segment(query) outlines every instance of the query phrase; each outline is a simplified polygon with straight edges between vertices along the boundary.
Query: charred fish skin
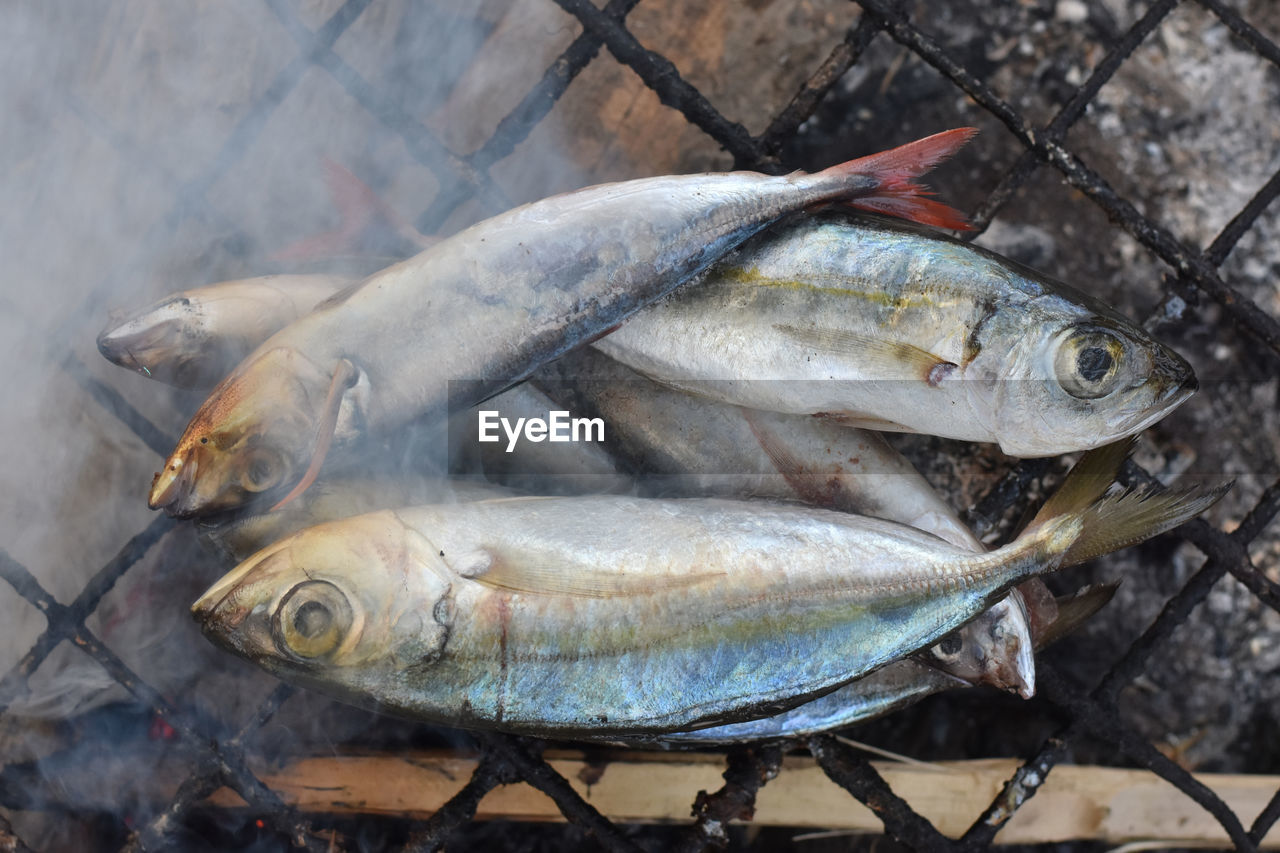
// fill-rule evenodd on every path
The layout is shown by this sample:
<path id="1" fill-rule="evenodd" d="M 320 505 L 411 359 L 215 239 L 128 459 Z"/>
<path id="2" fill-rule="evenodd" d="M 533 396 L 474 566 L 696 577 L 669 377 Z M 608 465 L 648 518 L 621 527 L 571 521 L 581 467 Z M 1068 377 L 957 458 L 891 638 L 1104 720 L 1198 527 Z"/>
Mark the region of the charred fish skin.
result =
<path id="1" fill-rule="evenodd" d="M 1021 577 L 1053 568 L 1082 528 L 1078 518 L 1057 519 L 1023 541 L 986 555 L 965 552 L 924 533 L 887 522 L 798 507 L 714 500 L 670 501 L 599 497 L 520 499 L 372 514 L 307 530 L 253 557 L 221 581 L 194 606 L 212 639 L 286 678 L 358 704 L 452 725 L 560 735 L 672 731 L 792 707 L 936 641 L 980 612 Z"/>
<path id="2" fill-rule="evenodd" d="M 974 133 L 963 128 L 816 173 L 774 177 L 745 172 L 643 179 L 594 187 L 532 203 L 484 221 L 379 274 L 269 338 L 218 387 L 193 418 L 152 486 L 148 505 L 182 518 L 205 514 L 281 493 L 314 473 L 319 447 L 348 443 L 369 429 L 386 429 L 417 416 L 443 416 L 451 403 L 463 408 L 527 376 L 538 365 L 601 334 L 639 308 L 683 283 L 746 238 L 785 214 L 826 202 L 856 203 L 888 194 L 899 202 L 917 188 L 909 179 L 944 159 Z M 310 428 L 282 433 L 261 423 L 266 407 L 276 407 L 293 384 L 304 386 L 306 401 L 297 414 Z M 270 476 L 252 477 L 245 454 L 270 455 Z M 282 352 L 305 365 L 305 376 L 281 372 Z M 936 203 L 920 200 L 925 220 Z"/>
<path id="3" fill-rule="evenodd" d="M 594 346 L 654 379 L 721 400 L 759 409 L 824 416 L 849 425 L 995 443 L 1014 456 L 1043 456 L 1092 448 L 1139 431 L 1168 414 L 1196 389 L 1189 364 L 1129 321 L 1082 293 L 977 247 L 881 219 L 832 211 L 780 225 L 748 242 L 688 286 L 640 312 Z"/>

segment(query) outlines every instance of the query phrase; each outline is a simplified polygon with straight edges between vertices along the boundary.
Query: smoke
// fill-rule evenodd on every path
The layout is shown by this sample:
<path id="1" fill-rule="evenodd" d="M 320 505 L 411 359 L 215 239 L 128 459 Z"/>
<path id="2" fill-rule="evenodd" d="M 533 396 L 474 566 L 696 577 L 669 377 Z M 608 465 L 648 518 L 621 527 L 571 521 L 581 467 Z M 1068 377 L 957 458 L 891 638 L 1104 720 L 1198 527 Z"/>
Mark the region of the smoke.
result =
<path id="1" fill-rule="evenodd" d="M 106 388 L 172 440 L 201 399 L 105 364 L 93 346 L 110 313 L 132 310 L 177 290 L 228 279 L 337 264 L 368 272 L 387 260 L 344 257 L 285 263 L 272 258 L 281 248 L 340 227 L 343 210 L 325 182 L 325 157 L 354 172 L 406 222 L 416 222 L 456 181 L 456 159 L 482 146 L 581 28 L 553 4 L 542 0 L 434 3 L 301 3 L 255 0 L 161 4 L 130 0 L 99 4 L 58 0 L 39 4 L 7 4 L 0 12 L 0 107 L 10 120 L 0 123 L 0 239 L 8 282 L 0 293 L 0 352 L 9 366 L 6 404 L 0 414 L 0 545 L 62 603 L 72 602 L 95 572 L 152 519 L 144 494 L 161 458 L 89 390 Z M 447 234 L 497 209 L 603 180 L 729 166 L 728 157 L 617 62 L 591 64 L 548 117 L 493 156 L 494 194 L 444 210 L 434 229 Z M 181 529 L 170 534 L 108 594 L 89 627 L 143 679 L 172 699 L 247 670 L 206 649 L 186 614 L 194 594 L 227 568 Z M 840 33 L 820 26 L 829 8 L 789 21 L 780 9 L 767 16 L 786 61 L 750 88 L 738 87 L 728 74 L 726 55 L 758 38 L 765 20 L 732 21 L 721 8 L 706 18 L 678 3 L 633 14 L 637 34 L 676 33 L 669 53 L 705 91 L 763 127 Z M 60 719 L 130 697 L 95 661 L 65 642 L 40 667 L 24 695 L 1 696 L 15 714 Z M 0 665 L 8 672 L 46 627 L 43 617 L 6 584 L 0 584 Z M 351 9 L 361 9 L 332 44 L 332 57 L 314 43 Z M 234 700 L 220 703 L 228 721 L 242 711 Z M 298 58 L 303 49 L 313 49 L 316 63 Z M 340 249 L 359 256 L 359 244 Z"/>
<path id="2" fill-rule="evenodd" d="M 335 44 L 339 55 L 383 100 L 417 125 L 397 128 L 367 110 L 329 73 L 303 60 L 288 28 L 320 29 L 339 5 L 208 1 L 179 4 L 54 2 L 0 7 L 0 171 L 0 246 L 6 282 L 0 293 L 0 353 L 8 367 L 0 431 L 0 546 L 64 605 L 74 601 L 94 574 L 153 519 L 145 494 L 162 458 L 89 391 L 104 388 L 172 439 L 201 400 L 105 363 L 93 343 L 112 311 L 135 309 L 170 292 L 225 279 L 289 270 L 271 255 L 292 242 L 334 229 L 343 215 L 325 182 L 324 158 L 347 167 L 373 188 L 407 222 L 426 209 L 450 170 L 411 148 L 405 138 L 449 128 L 457 139 L 482 139 L 501 115 L 484 102 L 486 86 L 517 96 L 525 84 L 470 72 L 472 57 L 506 11 L 504 5 L 377 3 L 360 15 Z M 209 647 L 189 617 L 189 604 L 228 567 L 180 527 L 163 539 L 108 592 L 87 626 L 146 683 L 229 732 L 242 723 L 276 682 L 264 674 Z M 20 734 L 41 720 L 62 721 L 134 699 L 97 663 L 70 642 L 61 642 L 21 691 L 0 695 L 6 721 L 22 721 L 2 738 L 2 763 L 27 760 L 31 742 Z M 54 802 L 92 809 L 112 806 L 103 777 L 71 754 L 29 767 L 33 806 Z M 11 671 L 47 626 L 43 615 L 5 583 L 0 585 L 0 673 Z M 156 756 L 127 744 L 147 741 L 148 713 L 129 713 L 104 741 L 90 729 L 89 741 L 119 743 L 138 773 Z M 576 175 L 553 151 L 540 153 L 528 193 L 576 185 Z M 540 15 L 567 40 L 575 35 L 563 13 L 544 3 Z M 444 109 L 465 72 L 478 99 Z M 536 37 L 532 66 L 549 64 L 557 42 Z M 132 794 L 120 793 L 114 805 L 131 819 L 145 819 Z M 326 737 L 341 738 L 368 725 L 348 726 L 328 713 Z M 337 259 L 366 273 L 387 262 Z M 312 715 L 286 715 L 298 727 L 313 729 Z M 99 789 L 77 793 L 76 775 Z"/>

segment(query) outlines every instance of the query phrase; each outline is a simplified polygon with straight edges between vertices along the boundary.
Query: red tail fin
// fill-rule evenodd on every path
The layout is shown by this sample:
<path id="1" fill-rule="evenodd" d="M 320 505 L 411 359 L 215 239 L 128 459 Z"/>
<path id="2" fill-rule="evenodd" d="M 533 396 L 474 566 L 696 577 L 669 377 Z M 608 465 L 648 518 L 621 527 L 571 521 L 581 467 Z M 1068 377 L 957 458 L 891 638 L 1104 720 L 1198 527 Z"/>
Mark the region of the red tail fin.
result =
<path id="1" fill-rule="evenodd" d="M 960 212 L 942 203 L 925 197 L 933 194 L 926 188 L 912 180 L 949 158 L 978 132 L 976 128 L 967 127 L 946 131 L 882 152 L 843 163 L 825 171 L 833 176 L 855 174 L 872 176 L 880 180 L 879 188 L 865 195 L 840 201 L 856 208 L 888 214 L 919 223 L 957 230 L 972 230 Z"/>

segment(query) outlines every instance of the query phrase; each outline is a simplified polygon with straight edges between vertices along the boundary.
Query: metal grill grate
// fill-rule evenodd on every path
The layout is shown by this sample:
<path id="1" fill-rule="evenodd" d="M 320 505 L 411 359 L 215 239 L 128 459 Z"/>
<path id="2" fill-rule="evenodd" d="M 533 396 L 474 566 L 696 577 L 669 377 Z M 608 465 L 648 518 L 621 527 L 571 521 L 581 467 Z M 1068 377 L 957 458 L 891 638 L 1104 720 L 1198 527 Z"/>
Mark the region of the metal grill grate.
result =
<path id="1" fill-rule="evenodd" d="M 1240 329 L 1256 351 L 1280 356 L 1280 322 L 1224 282 L 1218 268 L 1280 191 L 1280 173 L 1274 174 L 1206 249 L 1188 245 L 1110 186 L 1066 145 L 1067 134 L 1109 80 L 1180 4 L 1178 0 L 1159 0 L 1123 35 L 1048 123 L 1038 127 L 999 95 L 892 0 L 856 0 L 845 37 L 758 137 L 724 116 L 664 56 L 643 46 L 627 28 L 626 17 L 639 0 L 612 0 L 601 10 L 586 0 L 556 0 L 584 29 L 477 151 L 461 157 L 346 64 L 332 46 L 370 5 L 369 0 L 348 0 L 315 32 L 306 27 L 287 0 L 262 0 L 297 45 L 298 55 L 277 74 L 205 169 L 178 192 L 169 215 L 141 240 L 140 254 L 165 241 L 188 211 L 203 205 L 207 190 L 243 157 L 271 115 L 310 68 L 321 68 L 374 117 L 401 138 L 412 157 L 435 173 L 442 189 L 416 222 L 425 232 L 435 231 L 462 203 L 475 198 L 490 213 L 510 205 L 488 170 L 515 149 L 563 96 L 574 78 L 605 50 L 635 72 L 658 97 L 731 153 L 738 168 L 782 171 L 780 151 L 874 40 L 890 38 L 932 67 L 1003 125 L 1025 150 L 973 215 L 982 230 L 1042 165 L 1054 170 L 1169 268 L 1166 295 L 1200 293 L 1222 307 L 1221 330 Z M 825 773 L 880 816 L 889 834 L 918 850 L 983 849 L 1077 740 L 1086 735 L 1102 740 L 1189 795 L 1220 823 L 1239 851 L 1252 850 L 1280 816 L 1280 791 L 1249 828 L 1217 796 L 1126 724 L 1117 710 L 1118 695 L 1228 572 L 1270 608 L 1280 610 L 1280 587 L 1256 567 L 1247 549 L 1280 510 L 1280 481 L 1267 488 L 1243 522 L 1230 534 L 1197 520 L 1176 532 L 1206 557 L 1200 567 L 1090 693 L 1045 666 L 1040 676 L 1041 692 L 1071 720 L 1032 755 L 961 840 L 949 840 L 899 798 L 861 755 L 830 736 L 813 737 L 808 745 Z M 161 517 L 140 532 L 96 574 L 72 604 L 62 605 L 21 565 L 0 551 L 0 575 L 48 618 L 47 630 L 0 683 L 0 695 L 13 696 L 60 641 L 71 640 L 193 746 L 197 756 L 170 807 L 132 836 L 125 849 L 163 848 L 193 807 L 220 786 L 232 788 L 267 825 L 298 848 L 326 849 L 332 838 L 316 830 L 247 768 L 244 742 L 269 720 L 293 690 L 282 684 L 243 730 L 227 738 L 205 723 L 195 710 L 167 700 L 112 653 L 84 624 L 104 596 L 173 525 Z M 609 850 L 639 850 L 630 836 L 591 807 L 541 756 L 538 741 L 485 735 L 480 763 L 466 786 L 413 834 L 406 850 L 437 849 L 473 818 L 479 800 L 494 787 L 522 780 L 549 795 L 568 819 Z M 725 843 L 722 823 L 751 810 L 757 790 L 778 771 L 780 752 L 773 747 L 730 751 L 724 787 L 694 802 L 695 822 L 680 835 L 679 849 L 699 850 Z M 158 453 L 165 454 L 173 444 L 160 430 L 72 359 L 65 365 L 78 382 Z M 1280 66 L 1280 48 L 1220 0 L 1194 0 L 1224 23 L 1241 43 L 1269 62 Z M 999 516 L 1043 468 L 1024 462 L 983 511 Z M 0 849 L 27 849 L 0 815 Z M 1145 474 L 1131 467 L 1131 479 Z"/>

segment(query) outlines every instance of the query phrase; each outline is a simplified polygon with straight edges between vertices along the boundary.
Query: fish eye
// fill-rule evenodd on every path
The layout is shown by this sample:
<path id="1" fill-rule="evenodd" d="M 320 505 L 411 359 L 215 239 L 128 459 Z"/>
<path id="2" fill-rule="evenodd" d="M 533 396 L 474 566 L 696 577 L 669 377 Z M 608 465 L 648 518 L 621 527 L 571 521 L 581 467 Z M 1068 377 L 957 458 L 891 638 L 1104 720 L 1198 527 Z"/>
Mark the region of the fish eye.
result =
<path id="1" fill-rule="evenodd" d="M 250 492 L 262 492 L 279 484 L 283 478 L 284 466 L 282 457 L 276 452 L 263 448 L 257 448 L 248 452 L 240 480 L 243 487 Z"/>
<path id="2" fill-rule="evenodd" d="M 963 648 L 963 639 L 957 634 L 953 633 L 943 638 L 938 644 L 933 647 L 932 651 L 935 656 L 941 660 L 948 661 L 957 657 L 961 652 Z"/>
<path id="3" fill-rule="evenodd" d="M 1121 377 L 1121 364 L 1126 351 L 1123 339 L 1108 330 L 1096 327 L 1077 328 L 1060 343 L 1054 359 L 1054 373 L 1060 385 L 1071 396 L 1081 399 L 1094 399 L 1106 396 L 1118 387 Z"/>
<path id="4" fill-rule="evenodd" d="M 297 585 L 288 592 L 277 609 L 273 619 L 273 633 L 275 642 L 279 650 L 290 657 L 311 660 L 321 658 L 332 653 L 349 633 L 354 620 L 352 608 L 345 594 L 331 583 L 324 581 L 307 581 Z"/>

